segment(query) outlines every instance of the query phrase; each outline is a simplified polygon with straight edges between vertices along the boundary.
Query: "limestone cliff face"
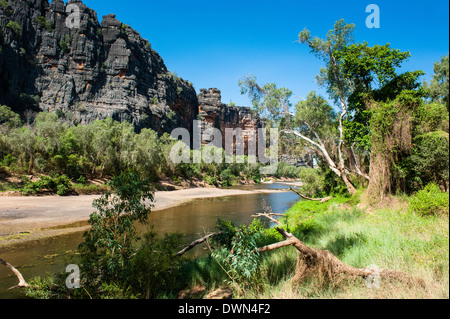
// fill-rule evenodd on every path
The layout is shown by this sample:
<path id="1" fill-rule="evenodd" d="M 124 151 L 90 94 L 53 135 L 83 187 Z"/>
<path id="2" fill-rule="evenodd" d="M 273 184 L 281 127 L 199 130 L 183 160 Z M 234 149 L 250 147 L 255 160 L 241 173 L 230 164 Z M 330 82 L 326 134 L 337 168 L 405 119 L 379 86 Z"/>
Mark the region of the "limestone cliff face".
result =
<path id="1" fill-rule="evenodd" d="M 138 32 L 118 21 L 113 14 L 103 17 L 101 25 L 98 21 L 96 13 L 77 0 L 72 0 L 64 4 L 63 0 L 53 0 L 50 5 L 48 0 L 6 0 L 0 6 L 0 104 L 5 104 L 22 113 L 28 109 L 52 112 L 56 112 L 76 123 L 88 123 L 98 119 L 109 117 L 119 121 L 128 121 L 134 124 L 137 130 L 148 126 L 160 133 L 169 132 L 176 127 L 184 127 L 191 130 L 193 121 L 198 115 L 198 100 L 195 90 L 191 84 L 168 71 L 161 57 Z M 75 5 L 79 10 L 79 25 L 74 27 L 66 20 L 71 17 L 71 12 L 66 12 L 68 5 Z"/>

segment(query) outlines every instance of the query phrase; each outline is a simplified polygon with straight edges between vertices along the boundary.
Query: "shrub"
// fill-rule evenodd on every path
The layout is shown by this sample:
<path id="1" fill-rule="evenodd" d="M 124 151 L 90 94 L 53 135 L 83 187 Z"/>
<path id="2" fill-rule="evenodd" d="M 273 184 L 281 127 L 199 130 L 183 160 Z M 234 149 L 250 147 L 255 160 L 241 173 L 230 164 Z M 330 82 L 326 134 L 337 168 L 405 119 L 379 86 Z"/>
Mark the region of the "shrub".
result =
<path id="1" fill-rule="evenodd" d="M 153 194 L 150 190 L 148 181 L 141 179 L 139 174 L 132 172 L 123 172 L 108 183 L 112 190 L 93 202 L 93 207 L 97 210 L 90 215 L 89 223 L 92 227 L 84 235 L 84 240 L 79 247 L 81 254 L 81 267 L 83 276 L 82 280 L 90 287 L 93 294 L 98 294 L 102 283 L 118 283 L 126 290 L 128 278 L 133 274 L 131 259 L 135 252 L 134 243 L 138 238 L 135 223 L 146 224 L 151 209 L 153 198 Z"/>
<path id="2" fill-rule="evenodd" d="M 410 200 L 410 206 L 409 210 L 417 213 L 423 216 L 434 215 L 440 213 L 444 213 L 449 214 L 449 194 L 440 190 L 440 188 L 435 183 L 430 183 L 422 190 L 416 193 Z"/>
<path id="3" fill-rule="evenodd" d="M 20 116 L 16 113 L 12 111 L 12 109 L 5 105 L 0 105 L 0 131 L 1 133 L 5 133 L 12 130 L 13 129 L 18 127 L 21 125 L 21 121 Z"/>
<path id="4" fill-rule="evenodd" d="M 230 169 L 225 169 L 219 175 L 222 182 L 222 186 L 226 187 L 228 186 L 232 186 L 234 179 L 235 178 L 232 173 Z"/>
<path id="5" fill-rule="evenodd" d="M 53 31 L 52 27 L 52 23 L 51 21 L 47 21 L 45 17 L 43 16 L 39 16 L 36 20 L 38 23 L 48 31 L 50 32 Z"/>
<path id="6" fill-rule="evenodd" d="M 53 178 L 49 176 L 44 176 L 35 182 L 32 182 L 28 180 L 26 181 L 24 186 L 21 190 L 23 194 L 32 195 L 42 191 L 47 190 L 57 194 L 60 196 L 64 196 L 69 194 L 72 190 L 70 179 L 65 175 L 60 175 L 58 174 Z"/>
<path id="7" fill-rule="evenodd" d="M 304 195 L 309 196 L 311 197 L 320 192 L 323 187 L 324 180 L 323 175 L 322 177 L 317 169 L 309 168 L 304 168 L 300 171 L 299 176 L 300 180 L 302 181 L 303 185 L 301 190 Z"/>
<path id="8" fill-rule="evenodd" d="M 6 26 L 6 27 L 11 29 L 16 35 L 16 36 L 20 37 L 21 36 L 23 31 L 22 28 L 19 23 L 16 22 L 11 20 L 11 22 L 10 20 Z"/>
<path id="9" fill-rule="evenodd" d="M 70 51 L 71 41 L 70 35 L 67 34 L 64 39 L 61 39 L 59 43 L 59 45 L 61 49 L 64 53 L 68 53 Z"/>
<path id="10" fill-rule="evenodd" d="M 11 167 L 12 166 L 17 162 L 17 158 L 11 155 L 12 154 L 7 154 L 4 158 L 0 163 L 1 166 Z"/>
<path id="11" fill-rule="evenodd" d="M 414 176 L 419 178 L 422 186 L 430 183 L 445 184 L 449 177 L 449 143 L 448 134 L 442 131 L 437 131 L 418 136 L 413 140 L 416 146 L 412 155 L 408 159 L 407 163 L 411 166 Z M 411 180 L 415 180 L 412 177 Z"/>
<path id="12" fill-rule="evenodd" d="M 177 274 L 180 263 L 180 257 L 176 256 L 176 248 L 180 246 L 182 234 L 166 234 L 159 239 L 153 230 L 144 235 L 145 240 L 136 253 L 132 260 L 132 267 L 133 271 L 130 277 L 130 284 L 133 290 L 141 294 L 145 298 L 156 298 L 161 294 L 168 293 L 177 286 Z"/>
<path id="13" fill-rule="evenodd" d="M 261 257 L 258 248 L 257 242 L 259 238 L 260 234 L 258 227 L 249 227 L 244 224 L 236 228 L 233 223 L 219 220 L 217 226 L 218 229 L 224 233 L 220 236 L 216 236 L 215 239 L 219 246 L 213 251 L 212 255 L 221 266 L 229 278 L 228 283 L 240 293 L 242 293 L 249 288 L 257 289 L 261 287 L 263 282 L 260 264 Z"/>

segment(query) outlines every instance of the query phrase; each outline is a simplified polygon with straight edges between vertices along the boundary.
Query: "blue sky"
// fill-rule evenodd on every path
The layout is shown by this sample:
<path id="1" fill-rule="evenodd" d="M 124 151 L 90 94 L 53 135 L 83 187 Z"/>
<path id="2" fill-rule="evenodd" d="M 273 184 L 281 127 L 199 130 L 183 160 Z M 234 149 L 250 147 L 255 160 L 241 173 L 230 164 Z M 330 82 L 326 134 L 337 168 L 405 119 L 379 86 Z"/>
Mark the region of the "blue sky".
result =
<path id="1" fill-rule="evenodd" d="M 119 20 L 137 30 L 142 37 L 149 40 L 153 48 L 160 54 L 169 70 L 192 82 L 196 89 L 215 87 L 222 91 L 222 101 L 226 103 L 232 101 L 239 105 L 250 106 L 248 97 L 240 95 L 238 80 L 247 74 L 254 74 L 260 83 L 274 82 L 293 91 L 295 96 L 305 97 L 313 89 L 327 98 L 326 93 L 315 83 L 315 78 L 323 64 L 310 53 L 308 47 L 297 42 L 299 32 L 308 27 L 313 36 L 324 37 L 338 19 L 356 25 L 355 42 L 367 41 L 370 45 L 391 43 L 391 47 L 405 51 L 410 51 L 412 56 L 402 67 L 402 71 L 423 70 L 427 74 L 424 79 L 429 79 L 433 73 L 433 64 L 449 52 L 449 4 L 447 0 L 410 1 L 390 0 L 351 1 L 257 0 L 193 0 L 189 1 L 171 0 L 83 0 L 85 4 L 96 11 L 100 21 L 105 14 L 114 13 Z M 366 28 L 365 21 L 369 13 L 365 12 L 366 6 L 373 3 L 380 7 L 380 29 Z"/>

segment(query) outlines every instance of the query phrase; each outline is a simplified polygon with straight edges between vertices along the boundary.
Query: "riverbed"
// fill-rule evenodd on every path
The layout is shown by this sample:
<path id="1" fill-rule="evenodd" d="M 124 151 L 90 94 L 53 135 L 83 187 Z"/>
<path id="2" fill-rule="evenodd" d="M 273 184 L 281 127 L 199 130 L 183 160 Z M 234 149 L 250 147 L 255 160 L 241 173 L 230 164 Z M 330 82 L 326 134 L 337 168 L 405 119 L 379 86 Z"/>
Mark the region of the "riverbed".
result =
<path id="1" fill-rule="evenodd" d="M 213 192 L 203 189 L 191 190 L 197 195 L 191 196 L 189 200 L 178 197 L 179 202 L 172 207 L 164 200 L 160 200 L 160 205 L 167 205 L 167 208 L 160 206 L 150 214 L 148 226 L 138 226 L 139 233 L 143 234 L 153 227 L 156 232 L 160 234 L 175 232 L 183 233 L 183 243 L 187 244 L 196 239 L 203 236 L 205 232 L 213 231 L 218 218 L 229 219 L 236 224 L 250 223 L 253 219 L 252 214 L 269 210 L 275 213 L 283 213 L 299 200 L 296 194 L 286 191 L 289 185 L 284 183 L 273 183 L 247 186 L 238 186 L 227 189 L 230 195 L 213 195 Z M 59 273 L 64 272 L 66 266 L 76 261 L 77 246 L 82 242 L 82 236 L 88 223 L 82 220 L 67 226 L 77 230 L 64 235 L 65 229 L 57 226 L 48 230 L 59 232 L 58 236 L 53 236 L 24 241 L 20 241 L 20 236 L 26 236 L 30 234 L 22 234 L 16 235 L 19 239 L 15 245 L 0 247 L 0 256 L 20 270 L 26 280 L 36 276 L 44 276 L 49 273 Z M 0 299 L 13 298 L 23 298 L 24 294 L 22 290 L 6 291 L 6 289 L 17 284 L 17 278 L 5 267 L 0 267 Z M 198 245 L 190 254 L 201 254 L 204 248 Z M 90 207 L 87 213 L 93 212 Z M 175 197 L 171 200 L 173 206 Z M 34 208 L 39 211 L 39 207 Z"/>

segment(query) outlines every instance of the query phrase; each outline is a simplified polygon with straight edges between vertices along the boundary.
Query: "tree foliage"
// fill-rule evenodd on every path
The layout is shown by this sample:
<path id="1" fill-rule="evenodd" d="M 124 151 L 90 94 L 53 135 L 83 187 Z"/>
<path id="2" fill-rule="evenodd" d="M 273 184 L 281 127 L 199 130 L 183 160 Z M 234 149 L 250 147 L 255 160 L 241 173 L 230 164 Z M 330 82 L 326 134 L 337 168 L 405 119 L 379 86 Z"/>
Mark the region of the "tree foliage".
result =
<path id="1" fill-rule="evenodd" d="M 448 55 L 441 58 L 441 60 L 434 63 L 434 74 L 431 80 L 431 83 L 425 82 L 424 84 L 425 88 L 427 88 L 432 102 L 437 102 L 446 106 L 449 111 L 449 55 Z"/>
<path id="2" fill-rule="evenodd" d="M 85 275 L 86 285 L 96 287 L 102 282 L 125 282 L 132 273 L 131 258 L 135 251 L 133 244 L 137 237 L 135 223 L 146 223 L 152 206 L 153 194 L 150 190 L 148 181 L 144 180 L 137 174 L 133 172 L 124 172 L 110 181 L 111 190 L 92 203 L 96 211 L 90 215 L 89 223 L 92 227 L 83 235 L 84 241 L 80 245 L 83 273 Z"/>

